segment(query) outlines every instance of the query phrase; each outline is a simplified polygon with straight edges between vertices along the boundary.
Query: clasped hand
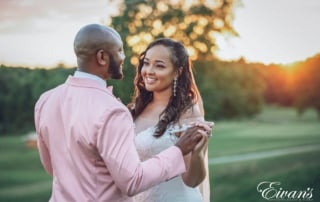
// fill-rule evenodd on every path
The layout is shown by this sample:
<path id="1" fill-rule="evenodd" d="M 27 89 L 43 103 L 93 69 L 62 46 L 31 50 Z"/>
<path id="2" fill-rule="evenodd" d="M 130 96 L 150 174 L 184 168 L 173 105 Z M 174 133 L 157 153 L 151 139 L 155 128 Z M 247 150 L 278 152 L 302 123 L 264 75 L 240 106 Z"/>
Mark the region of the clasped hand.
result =
<path id="1" fill-rule="evenodd" d="M 202 152 L 206 145 L 207 145 L 208 137 L 211 136 L 211 131 L 213 127 L 213 122 L 196 122 L 192 124 L 191 124 L 186 130 L 180 133 L 176 133 L 176 134 L 179 138 L 178 142 L 176 144 L 177 148 L 178 146 L 182 152 L 183 155 L 185 155 L 192 151 L 195 152 Z"/>

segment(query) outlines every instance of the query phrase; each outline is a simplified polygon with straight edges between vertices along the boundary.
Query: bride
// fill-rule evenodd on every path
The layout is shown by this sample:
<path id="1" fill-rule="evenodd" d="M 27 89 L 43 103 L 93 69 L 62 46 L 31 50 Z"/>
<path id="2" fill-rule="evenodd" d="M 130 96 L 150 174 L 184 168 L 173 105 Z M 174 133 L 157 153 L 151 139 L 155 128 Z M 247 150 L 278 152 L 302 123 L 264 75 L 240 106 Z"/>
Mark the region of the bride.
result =
<path id="1" fill-rule="evenodd" d="M 193 77 L 190 61 L 185 47 L 180 43 L 168 38 L 162 38 L 151 43 L 141 55 L 135 79 L 135 96 L 132 103 L 129 105 L 135 122 L 136 137 L 135 142 L 140 157 L 142 161 L 148 159 L 174 144 L 181 132 L 194 122 L 199 121 L 204 121 L 204 113 L 201 99 Z M 210 201 L 209 175 L 208 171 L 207 156 L 207 145 L 208 137 L 203 137 L 194 150 L 189 154 L 185 156 L 185 160 L 187 171 L 182 175 L 155 186 L 135 196 L 135 201 L 140 202 L 166 202 L 164 201 L 185 202 Z M 213 123 L 207 123 L 212 127 Z"/>

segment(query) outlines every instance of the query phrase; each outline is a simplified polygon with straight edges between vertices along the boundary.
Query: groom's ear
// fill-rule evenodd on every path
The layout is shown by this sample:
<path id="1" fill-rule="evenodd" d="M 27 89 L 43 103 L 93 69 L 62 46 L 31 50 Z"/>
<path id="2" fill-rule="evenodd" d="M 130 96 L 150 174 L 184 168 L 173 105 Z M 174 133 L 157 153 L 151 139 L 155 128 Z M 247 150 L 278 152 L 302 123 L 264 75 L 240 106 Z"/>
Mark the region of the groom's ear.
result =
<path id="1" fill-rule="evenodd" d="M 96 57 L 97 61 L 99 65 L 106 66 L 104 65 L 109 65 L 109 54 L 105 51 L 101 49 L 97 52 Z"/>

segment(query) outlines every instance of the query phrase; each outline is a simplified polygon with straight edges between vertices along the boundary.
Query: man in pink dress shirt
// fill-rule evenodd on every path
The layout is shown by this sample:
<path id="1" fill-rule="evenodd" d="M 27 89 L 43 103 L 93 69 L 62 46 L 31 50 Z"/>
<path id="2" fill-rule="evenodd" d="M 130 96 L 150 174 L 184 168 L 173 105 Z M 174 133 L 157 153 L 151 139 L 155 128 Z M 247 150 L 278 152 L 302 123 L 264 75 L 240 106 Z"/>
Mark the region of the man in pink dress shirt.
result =
<path id="1" fill-rule="evenodd" d="M 183 156 L 190 152 L 201 138 L 210 128 L 200 123 L 196 126 L 187 130 L 176 145 L 166 150 L 149 160 L 140 162 L 134 143 L 134 132 L 133 121 L 128 110 L 112 93 L 111 89 L 106 87 L 106 79 L 122 79 L 122 64 L 125 57 L 121 38 L 119 34 L 111 28 L 95 24 L 84 26 L 77 34 L 74 41 L 74 48 L 77 58 L 78 68 L 74 75 L 68 77 L 65 83 L 42 94 L 35 106 L 35 125 L 38 136 L 38 145 L 41 161 L 45 169 L 53 178 L 51 201 L 64 202 L 83 201 L 132 201 L 131 196 L 178 175 L 185 171 Z"/>

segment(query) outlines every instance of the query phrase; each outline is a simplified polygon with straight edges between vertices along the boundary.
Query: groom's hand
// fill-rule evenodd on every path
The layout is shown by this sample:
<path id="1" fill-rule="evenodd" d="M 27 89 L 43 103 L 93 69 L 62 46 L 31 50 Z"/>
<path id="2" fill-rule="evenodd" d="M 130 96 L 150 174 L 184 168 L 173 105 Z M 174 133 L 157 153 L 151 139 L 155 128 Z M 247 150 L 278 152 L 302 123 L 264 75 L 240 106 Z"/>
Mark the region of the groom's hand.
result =
<path id="1" fill-rule="evenodd" d="M 185 155 L 192 151 L 200 140 L 204 137 L 202 136 L 207 136 L 207 131 L 202 128 L 204 127 L 198 126 L 193 126 L 189 128 L 180 136 L 180 137 L 177 143 L 176 144 L 177 147 L 179 147 L 183 155 Z"/>

